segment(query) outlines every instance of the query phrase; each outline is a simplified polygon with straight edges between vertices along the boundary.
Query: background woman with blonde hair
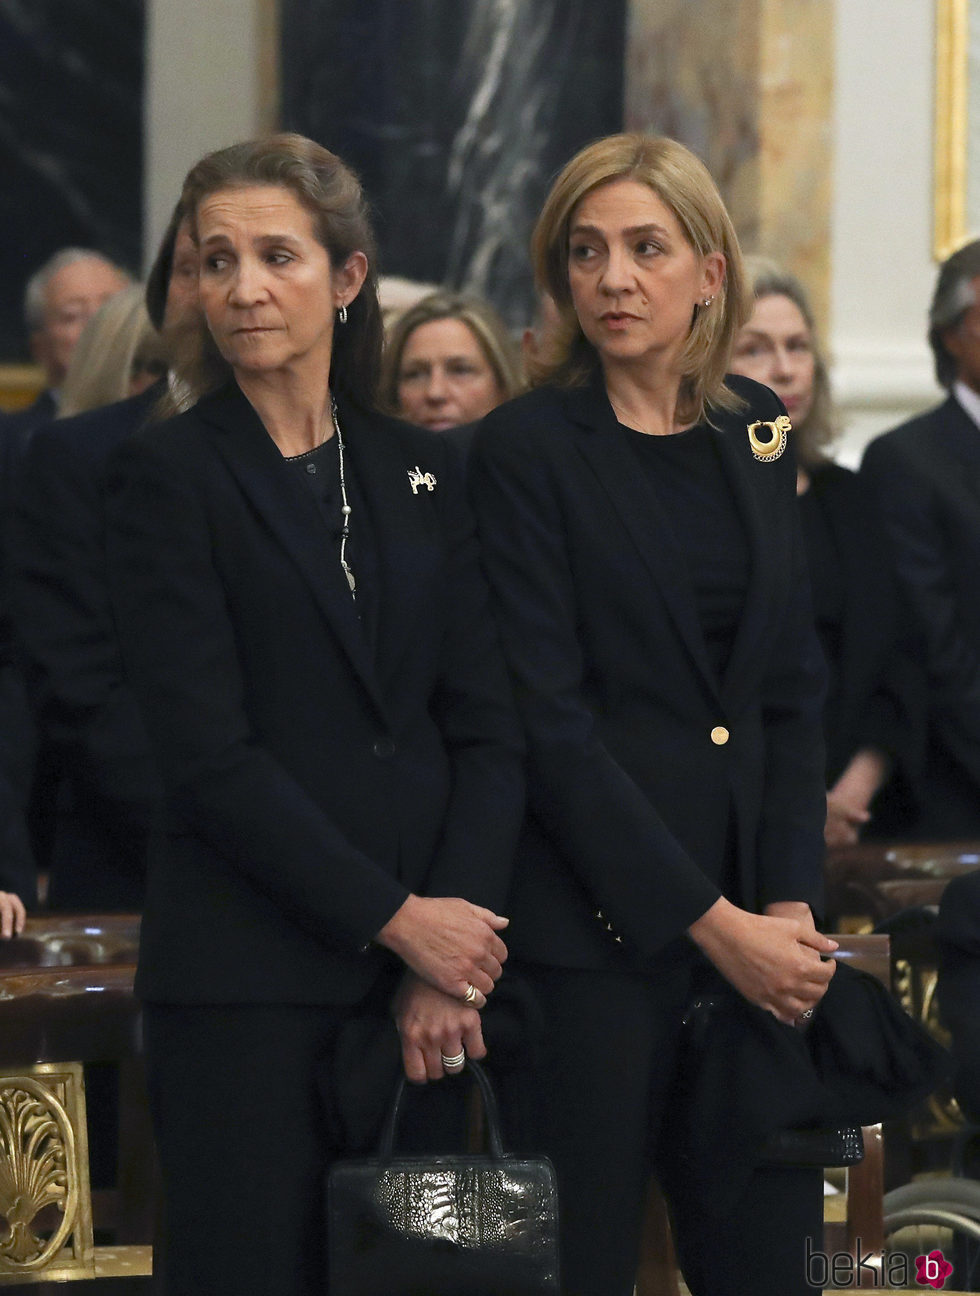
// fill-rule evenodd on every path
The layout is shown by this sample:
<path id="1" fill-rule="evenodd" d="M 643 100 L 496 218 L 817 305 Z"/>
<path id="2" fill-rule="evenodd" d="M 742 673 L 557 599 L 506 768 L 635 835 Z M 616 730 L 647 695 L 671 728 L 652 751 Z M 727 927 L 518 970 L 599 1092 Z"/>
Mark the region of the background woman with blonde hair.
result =
<path id="1" fill-rule="evenodd" d="M 382 380 L 382 396 L 385 406 L 407 421 L 439 431 L 476 422 L 501 402 L 517 394 L 523 386 L 518 349 L 501 318 L 489 303 L 472 294 L 438 291 L 426 297 L 399 317 L 389 335 Z"/>
<path id="2" fill-rule="evenodd" d="M 124 289 L 105 302 L 87 324 L 74 351 L 62 390 L 59 417 L 71 416 L 140 394 L 167 372 L 167 359 L 163 339 L 150 320 L 145 303 L 145 288 L 138 283 Z"/>
<path id="3" fill-rule="evenodd" d="M 542 1146 L 556 1162 L 561 1195 L 564 1289 L 568 1296 L 629 1296 L 634 1282 L 641 1203 L 666 1123 L 681 1021 L 693 988 L 723 980 L 787 1025 L 811 1013 L 831 980 L 833 943 L 816 931 L 811 907 L 819 904 L 825 810 L 820 712 L 824 674 L 812 623 L 784 410 L 773 394 L 752 381 L 725 378 L 732 345 L 746 314 L 741 256 L 731 221 L 705 167 L 671 139 L 620 134 L 588 146 L 564 167 L 546 201 L 531 243 L 538 287 L 553 297 L 559 317 L 551 351 L 535 366 L 536 389 L 488 415 L 475 437 L 472 475 L 484 553 L 529 746 L 528 808 L 509 905 L 508 946 L 540 998 L 546 1027 L 539 1066 L 519 1088 L 528 1146 Z M 710 1192 L 675 1175 L 670 1182 L 682 1267 L 695 1296 L 796 1296 L 805 1292 L 804 1237 L 821 1229 L 820 1173 L 738 1164 L 730 1146 L 720 1143 Z M 718 1215 L 713 1188 L 726 1189 L 742 1174 L 732 1207 Z M 732 1075 L 732 1086 L 753 1086 L 756 1075 Z"/>

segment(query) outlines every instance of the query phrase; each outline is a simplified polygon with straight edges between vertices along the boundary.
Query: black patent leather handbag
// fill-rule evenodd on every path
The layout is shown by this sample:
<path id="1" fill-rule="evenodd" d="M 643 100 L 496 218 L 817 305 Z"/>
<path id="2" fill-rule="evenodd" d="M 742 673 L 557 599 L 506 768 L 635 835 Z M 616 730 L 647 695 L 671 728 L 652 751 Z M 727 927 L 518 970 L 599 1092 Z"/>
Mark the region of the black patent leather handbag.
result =
<path id="1" fill-rule="evenodd" d="M 480 1088 L 485 1109 L 489 1151 L 486 1155 L 398 1156 L 393 1149 L 405 1081 L 401 1078 L 381 1136 L 378 1157 L 337 1161 L 329 1171 L 326 1192 L 330 1296 L 520 1296 L 559 1296 L 557 1194 L 554 1167 L 546 1158 L 518 1159 L 503 1151 L 495 1092 L 480 1065 L 468 1060 L 467 1067 Z"/>

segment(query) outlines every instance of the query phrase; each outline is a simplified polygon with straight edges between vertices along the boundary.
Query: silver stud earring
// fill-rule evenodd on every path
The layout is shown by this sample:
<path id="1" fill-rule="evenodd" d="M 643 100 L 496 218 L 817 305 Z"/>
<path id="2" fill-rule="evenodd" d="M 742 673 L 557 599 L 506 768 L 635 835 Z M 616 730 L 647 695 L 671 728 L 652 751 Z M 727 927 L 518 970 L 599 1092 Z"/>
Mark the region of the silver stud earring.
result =
<path id="1" fill-rule="evenodd" d="M 709 296 L 703 300 L 702 304 L 704 307 L 708 307 L 712 304 L 714 300 L 714 296 Z"/>
<path id="2" fill-rule="evenodd" d="M 347 305 L 342 303 L 338 309 L 338 320 L 340 324 L 346 324 L 348 317 Z"/>

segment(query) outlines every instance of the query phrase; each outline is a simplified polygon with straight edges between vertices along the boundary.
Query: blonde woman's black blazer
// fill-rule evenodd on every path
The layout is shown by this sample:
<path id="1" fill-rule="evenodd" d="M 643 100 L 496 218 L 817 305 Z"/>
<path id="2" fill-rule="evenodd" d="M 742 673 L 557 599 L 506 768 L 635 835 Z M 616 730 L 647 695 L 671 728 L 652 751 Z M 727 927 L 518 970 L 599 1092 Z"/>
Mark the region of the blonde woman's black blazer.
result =
<path id="1" fill-rule="evenodd" d="M 375 642 L 362 628 L 339 562 L 336 542 L 296 466 L 286 463 L 247 400 L 233 384 L 167 424 L 141 432 L 116 453 L 108 477 L 108 560 L 123 658 L 162 771 L 167 800 L 165 845 L 150 866 L 141 950 L 140 992 L 152 1001 L 177 1003 L 354 1002 L 371 986 L 385 956 L 365 947 L 411 891 L 462 896 L 500 910 L 504 905 L 523 795 L 521 741 L 478 563 L 474 528 L 449 445 L 433 434 L 339 402 L 348 469 L 366 503 L 379 568 Z M 415 469 L 434 478 L 433 489 L 411 483 Z"/>
<path id="2" fill-rule="evenodd" d="M 484 555 L 528 742 L 528 815 L 516 864 L 508 941 L 514 953 L 556 965 L 602 967 L 629 959 L 642 965 L 669 947 L 720 895 L 716 882 L 734 814 L 739 901 L 754 909 L 779 899 L 820 904 L 825 806 L 821 713 L 826 673 L 813 626 L 808 580 L 797 515 L 793 453 L 760 463 L 751 452 L 746 425 L 785 412 L 771 391 L 745 379 L 729 379 L 746 404 L 740 413 L 713 412 L 713 437 L 747 533 L 752 573 L 730 663 L 721 681 L 712 672 L 684 559 L 597 377 L 585 389 L 538 388 L 489 414 L 476 436 L 470 476 Z"/>

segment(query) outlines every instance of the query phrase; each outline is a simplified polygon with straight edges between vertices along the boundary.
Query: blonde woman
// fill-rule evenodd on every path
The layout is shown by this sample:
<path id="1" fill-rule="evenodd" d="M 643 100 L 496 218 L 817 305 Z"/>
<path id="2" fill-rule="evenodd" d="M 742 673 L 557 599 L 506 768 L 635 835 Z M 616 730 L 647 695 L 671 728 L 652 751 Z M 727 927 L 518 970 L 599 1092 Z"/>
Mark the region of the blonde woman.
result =
<path id="1" fill-rule="evenodd" d="M 144 287 L 134 283 L 118 293 L 103 304 L 87 324 L 72 355 L 62 392 L 59 417 L 68 417 L 140 394 L 167 372 L 167 362 L 163 340 L 147 314 Z"/>
<path id="2" fill-rule="evenodd" d="M 439 291 L 423 299 L 399 318 L 389 336 L 382 382 L 382 397 L 387 407 L 409 422 L 441 432 L 477 421 L 505 400 L 517 394 L 523 387 L 518 348 L 510 337 L 502 319 L 488 302 L 468 294 Z"/>
<path id="3" fill-rule="evenodd" d="M 492 412 L 475 435 L 472 472 L 482 545 L 529 746 L 528 806 L 509 905 L 508 946 L 540 998 L 547 1026 L 540 1065 L 521 1090 L 528 1145 L 542 1147 L 556 1162 L 561 1196 L 564 1289 L 569 1296 L 629 1296 L 634 1282 L 641 1203 L 666 1120 L 681 1020 L 693 986 L 723 978 L 751 1002 L 790 1025 L 812 1013 L 830 981 L 833 944 L 814 927 L 823 856 L 822 663 L 812 624 L 785 411 L 773 394 L 756 383 L 725 377 L 732 345 L 745 316 L 741 255 L 730 219 L 704 165 L 674 140 L 621 134 L 595 143 L 573 158 L 555 181 L 534 232 L 532 254 L 539 290 L 553 297 L 559 316 L 550 349 L 534 364 L 535 390 Z M 805 1237 L 820 1230 L 821 1179 L 815 1170 L 774 1172 L 749 1166 L 734 1208 L 720 1219 L 696 1184 L 670 1183 L 686 1282 L 697 1296 L 803 1296 Z M 719 1145 L 715 1170 L 722 1188 L 741 1170 Z"/>

